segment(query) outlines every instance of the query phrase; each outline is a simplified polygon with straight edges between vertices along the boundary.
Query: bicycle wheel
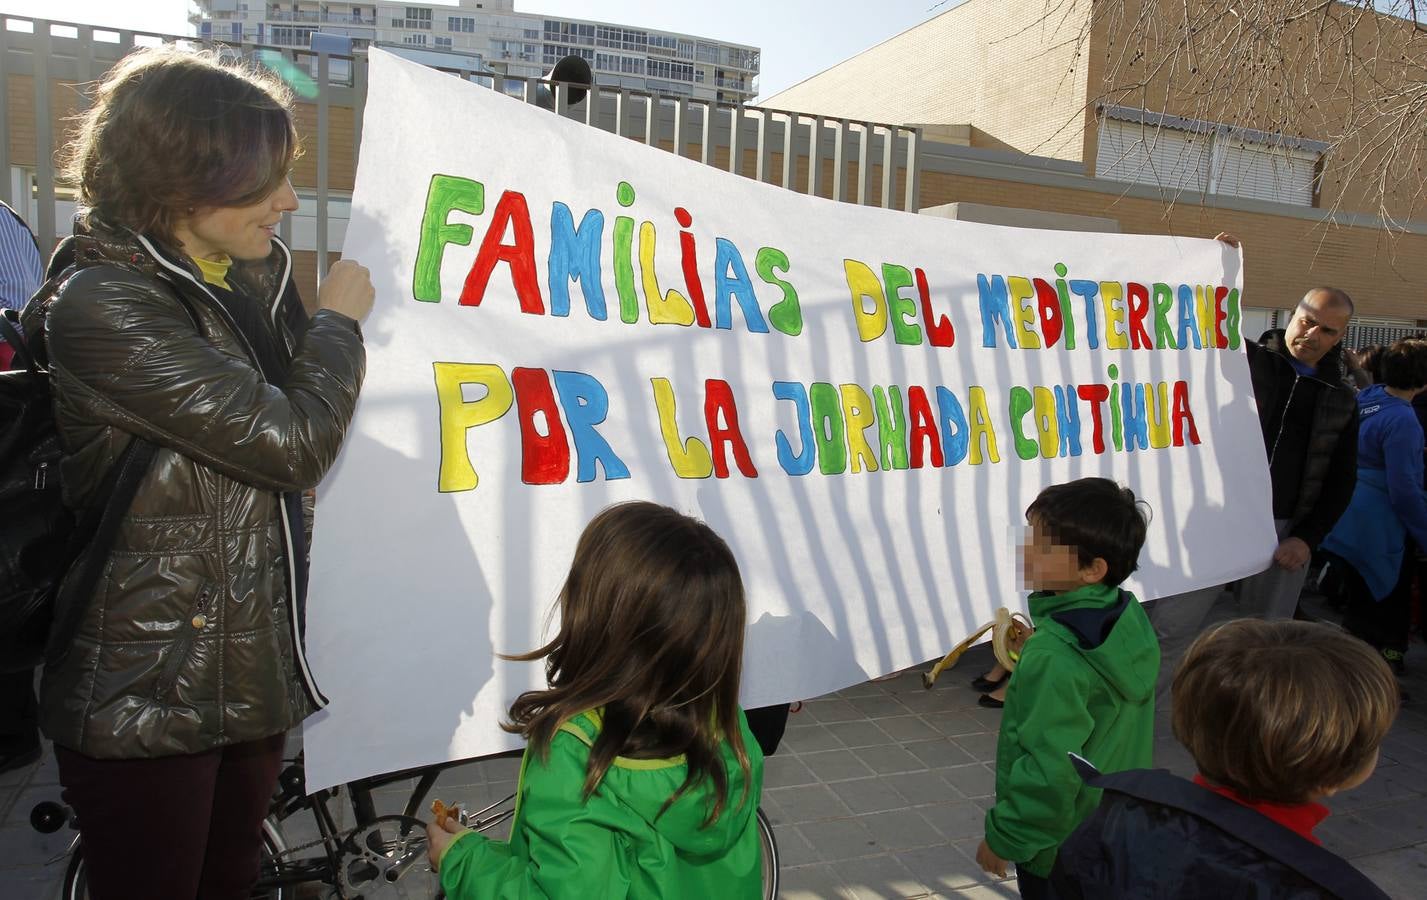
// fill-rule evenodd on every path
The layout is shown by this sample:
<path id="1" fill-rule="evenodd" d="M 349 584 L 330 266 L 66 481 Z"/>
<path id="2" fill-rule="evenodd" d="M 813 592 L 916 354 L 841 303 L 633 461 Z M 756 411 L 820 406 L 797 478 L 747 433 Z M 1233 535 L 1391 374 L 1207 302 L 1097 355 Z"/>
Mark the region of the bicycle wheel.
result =
<path id="1" fill-rule="evenodd" d="M 779 860 L 776 840 L 772 826 L 760 807 L 756 812 L 756 817 L 759 833 L 762 862 L 762 880 L 765 900 L 777 900 L 779 884 Z"/>
<path id="2" fill-rule="evenodd" d="M 83 852 L 83 844 L 81 840 L 76 845 L 67 865 L 65 876 L 60 895 L 61 900 L 88 900 L 87 873 Z M 278 856 L 286 847 L 279 828 L 274 820 L 266 819 L 263 823 L 263 847 L 262 854 L 264 863 Z M 253 892 L 253 900 L 292 900 L 294 894 L 286 888 L 280 886 Z"/>

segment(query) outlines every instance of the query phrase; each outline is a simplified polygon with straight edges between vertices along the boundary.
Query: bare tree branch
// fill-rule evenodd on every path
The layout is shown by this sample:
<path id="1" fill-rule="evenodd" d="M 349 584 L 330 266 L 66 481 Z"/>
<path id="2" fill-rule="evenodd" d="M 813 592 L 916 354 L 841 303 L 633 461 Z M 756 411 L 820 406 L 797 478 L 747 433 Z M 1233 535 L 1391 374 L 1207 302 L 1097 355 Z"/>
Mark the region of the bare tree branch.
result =
<path id="1" fill-rule="evenodd" d="M 1348 211 L 1376 215 L 1390 231 L 1427 215 L 1427 24 L 1416 0 L 1047 0 L 1041 20 L 1050 32 L 1063 33 L 1076 8 L 1082 17 L 1073 37 L 1089 78 L 1086 101 L 1092 111 L 1118 105 L 1213 124 L 1216 143 L 1239 140 L 1242 147 L 1273 154 L 1286 168 L 1307 139 L 1328 145 L 1320 163 L 1317 186 L 1319 204 L 1329 212 Z M 1188 167 L 1201 161 L 1197 154 L 1176 171 L 1154 172 L 1164 193 L 1173 199 L 1190 183 Z M 1142 156 L 1153 158 L 1162 125 L 1141 125 Z M 1224 151 L 1213 152 L 1209 177 L 1225 189 Z M 1081 114 L 1066 121 L 1063 132 L 1096 120 Z"/>

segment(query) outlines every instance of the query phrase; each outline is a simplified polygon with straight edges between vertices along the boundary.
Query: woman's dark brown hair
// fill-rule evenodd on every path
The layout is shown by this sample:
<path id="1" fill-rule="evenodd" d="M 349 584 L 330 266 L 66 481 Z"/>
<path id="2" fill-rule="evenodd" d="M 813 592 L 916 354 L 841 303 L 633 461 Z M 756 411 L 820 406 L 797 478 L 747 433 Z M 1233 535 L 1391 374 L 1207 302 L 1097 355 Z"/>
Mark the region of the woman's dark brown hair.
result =
<path id="1" fill-rule="evenodd" d="M 170 45 L 136 50 L 119 61 L 97 85 L 91 107 L 80 117 L 78 132 L 64 152 L 65 176 L 78 187 L 81 210 L 172 244 L 175 221 L 196 210 L 252 205 L 267 197 L 282 184 L 300 147 L 289 108 L 291 93 L 277 76 L 253 64 L 221 57 L 213 51 L 193 52 Z"/>
<path id="2" fill-rule="evenodd" d="M 1370 763 L 1391 726 L 1399 706 L 1399 687 L 1383 658 L 1367 644 L 1331 626 L 1317 623 L 1244 619 L 1228 622 L 1195 640 L 1175 674 L 1172 690 L 1174 736 L 1192 753 L 1200 772 L 1210 781 L 1232 789 L 1247 799 L 1299 804 L 1318 793 L 1344 785 Z"/>
<path id="3" fill-rule="evenodd" d="M 560 629 L 552 642 L 532 652 L 506 658 L 525 661 L 546 659 L 549 688 L 522 694 L 512 705 L 506 730 L 525 736 L 532 750 L 544 756 L 561 724 L 588 710 L 603 709 L 603 726 L 591 749 L 584 789 L 585 798 L 594 791 L 617 756 L 658 760 L 683 754 L 688 777 L 662 809 L 705 781 L 713 783 L 705 824 L 713 823 L 724 810 L 728 781 L 719 746 L 727 739 L 745 775 L 744 801 L 748 793 L 749 758 L 741 736 L 738 705 L 746 611 L 742 584 L 735 558 L 725 542 L 709 526 L 661 505 L 633 501 L 604 509 L 585 528 L 559 599 Z"/>

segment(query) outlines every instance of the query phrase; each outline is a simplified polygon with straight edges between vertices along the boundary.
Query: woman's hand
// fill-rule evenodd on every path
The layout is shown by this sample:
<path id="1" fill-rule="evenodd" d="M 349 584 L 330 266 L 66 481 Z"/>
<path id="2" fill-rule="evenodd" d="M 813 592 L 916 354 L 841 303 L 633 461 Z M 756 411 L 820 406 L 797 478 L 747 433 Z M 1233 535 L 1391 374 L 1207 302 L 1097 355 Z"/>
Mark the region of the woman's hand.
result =
<path id="1" fill-rule="evenodd" d="M 429 823 L 426 827 L 428 843 L 428 859 L 433 871 L 439 871 L 439 862 L 446 847 L 461 833 L 468 830 L 459 824 L 455 818 L 443 817 L 440 822 Z"/>
<path id="2" fill-rule="evenodd" d="M 322 280 L 317 297 L 319 308 L 332 310 L 360 322 L 370 313 L 374 302 L 374 289 L 367 269 L 354 261 L 343 259 L 334 263 Z"/>

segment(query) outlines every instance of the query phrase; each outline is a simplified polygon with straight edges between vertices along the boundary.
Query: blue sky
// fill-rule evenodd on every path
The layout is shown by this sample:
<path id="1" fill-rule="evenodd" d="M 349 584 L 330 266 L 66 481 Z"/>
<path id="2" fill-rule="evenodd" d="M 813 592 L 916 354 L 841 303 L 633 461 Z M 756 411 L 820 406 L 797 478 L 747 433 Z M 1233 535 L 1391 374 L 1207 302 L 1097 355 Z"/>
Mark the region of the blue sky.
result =
<path id="1" fill-rule="evenodd" d="M 958 4 L 962 0 L 885 0 L 870 3 L 865 0 L 708 0 L 686 3 L 653 2 L 644 0 L 517 0 L 516 9 L 698 34 L 762 48 L 761 94 L 766 97 Z M 113 0 L 0 0 L 0 12 L 179 34 L 191 33 L 187 20 L 188 0 L 132 0 L 124 4 Z M 422 5 L 442 6 L 441 0 L 426 0 Z"/>

